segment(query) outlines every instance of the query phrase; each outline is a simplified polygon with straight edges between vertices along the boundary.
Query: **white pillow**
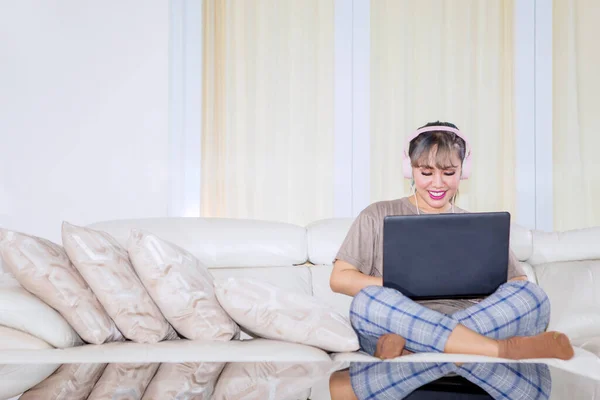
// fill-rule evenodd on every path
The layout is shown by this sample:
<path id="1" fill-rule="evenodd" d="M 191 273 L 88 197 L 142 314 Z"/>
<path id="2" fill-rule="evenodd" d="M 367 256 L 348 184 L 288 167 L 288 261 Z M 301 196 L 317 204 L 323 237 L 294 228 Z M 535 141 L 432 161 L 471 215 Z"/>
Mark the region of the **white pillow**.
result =
<path id="1" fill-rule="evenodd" d="M 85 342 L 96 344 L 101 344 L 110 341 L 123 340 L 123 337 L 90 288 L 73 265 L 62 247 L 45 239 L 17 232 L 0 229 L 0 253 L 4 259 L 5 265 L 23 287 L 60 313 Z"/>
<path id="2" fill-rule="evenodd" d="M 127 399 L 141 399 L 148 385 L 157 371 L 160 364 L 156 363 L 135 364 L 131 363 L 120 363 L 116 364 L 108 364 L 87 400 L 104 400 Z"/>
<path id="3" fill-rule="evenodd" d="M 358 338 L 348 319 L 321 303 L 314 297 L 299 293 L 287 291 L 265 282 L 247 278 L 229 278 L 215 283 L 216 295 L 221 305 L 240 326 L 264 338 L 298 343 L 317 347 L 326 351 L 337 352 L 351 352 L 359 349 Z"/>
<path id="4" fill-rule="evenodd" d="M 161 364 L 157 372 L 144 393 L 143 400 L 185 399 L 204 400 L 208 400 L 212 399 L 213 392 L 219 376 L 226 363 L 206 363 L 165 363 Z"/>
<path id="5" fill-rule="evenodd" d="M 106 367 L 106 364 L 63 364 L 55 373 L 26 392 L 18 400 L 86 400 Z"/>
<path id="6" fill-rule="evenodd" d="M 276 399 L 281 400 L 300 400 L 309 398 L 311 387 L 329 373 L 329 363 L 306 363 L 302 364 L 271 362 L 239 362 L 227 364 L 220 376 L 214 391 L 214 400 Z"/>
<path id="7" fill-rule="evenodd" d="M 190 340 L 214 340 L 227 341 L 239 335 L 239 328 L 219 304 L 214 292 L 214 281 L 208 270 L 197 258 L 187 251 L 150 233 L 136 230 L 132 230 L 128 245 L 129 256 L 138 275 L 151 296 L 166 318 L 180 335 Z"/>
<path id="8" fill-rule="evenodd" d="M 91 288 L 106 311 L 113 320 L 123 335 L 133 341 L 143 343 L 154 343 L 164 340 L 176 339 L 177 335 L 154 302 L 140 281 L 133 268 L 129 259 L 128 252 L 114 239 L 107 233 L 63 222 L 62 229 L 63 246 L 71 261 Z"/>
<path id="9" fill-rule="evenodd" d="M 55 348 L 67 348 L 80 345 L 84 342 L 64 318 L 58 312 L 43 301 L 22 287 L 11 273 L 0 273 L 0 326 L 10 327 L 30 334 L 43 340 Z"/>

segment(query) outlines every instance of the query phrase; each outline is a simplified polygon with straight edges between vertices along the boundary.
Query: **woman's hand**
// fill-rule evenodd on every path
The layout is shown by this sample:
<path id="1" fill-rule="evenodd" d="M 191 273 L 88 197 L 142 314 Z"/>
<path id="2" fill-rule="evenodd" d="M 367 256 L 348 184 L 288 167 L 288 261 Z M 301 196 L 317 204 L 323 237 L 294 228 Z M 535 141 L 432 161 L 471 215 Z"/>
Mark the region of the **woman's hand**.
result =
<path id="1" fill-rule="evenodd" d="M 519 281 L 528 281 L 528 277 L 526 275 L 522 275 L 508 280 L 508 282 Z"/>
<path id="2" fill-rule="evenodd" d="M 334 267 L 330 279 L 330 286 L 332 291 L 354 297 L 357 294 L 364 288 L 368 286 L 383 286 L 382 277 L 374 277 L 366 275 L 359 271 L 358 268 L 347 262 L 340 260 L 335 260 Z"/>

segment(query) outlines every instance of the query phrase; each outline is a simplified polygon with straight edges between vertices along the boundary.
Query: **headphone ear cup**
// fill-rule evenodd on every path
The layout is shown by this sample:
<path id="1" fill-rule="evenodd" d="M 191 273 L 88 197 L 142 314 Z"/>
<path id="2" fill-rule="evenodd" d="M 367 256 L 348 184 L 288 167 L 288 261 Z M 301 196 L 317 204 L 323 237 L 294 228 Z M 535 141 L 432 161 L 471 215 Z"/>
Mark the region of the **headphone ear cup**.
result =
<path id="1" fill-rule="evenodd" d="M 465 180 L 469 178 L 471 174 L 472 162 L 470 155 L 463 161 L 463 163 L 461 175 L 461 179 Z"/>
<path id="2" fill-rule="evenodd" d="M 412 166 L 410 160 L 409 156 L 408 158 L 403 152 L 403 163 L 402 161 L 403 167 L 403 173 L 405 178 L 408 179 L 412 179 Z"/>

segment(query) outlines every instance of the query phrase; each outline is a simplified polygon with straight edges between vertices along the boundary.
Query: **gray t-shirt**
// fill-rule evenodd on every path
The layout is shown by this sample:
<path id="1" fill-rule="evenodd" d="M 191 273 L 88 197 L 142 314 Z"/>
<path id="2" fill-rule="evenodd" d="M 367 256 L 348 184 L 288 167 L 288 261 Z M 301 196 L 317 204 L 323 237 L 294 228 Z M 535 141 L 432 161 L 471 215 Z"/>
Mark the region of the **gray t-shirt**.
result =
<path id="1" fill-rule="evenodd" d="M 382 277 L 383 261 L 383 224 L 385 216 L 396 215 L 417 215 L 417 209 L 406 197 L 399 199 L 374 203 L 363 210 L 353 223 L 338 253 L 336 258 L 347 262 L 358 268 L 359 271 L 367 275 L 378 277 Z M 429 308 L 449 315 L 478 303 L 481 299 L 449 299 L 445 300 L 435 300 L 419 301 L 419 303 Z M 508 280 L 525 274 L 515 255 L 510 250 L 508 270 Z M 468 212 L 455 206 L 454 213 L 465 213 Z"/>

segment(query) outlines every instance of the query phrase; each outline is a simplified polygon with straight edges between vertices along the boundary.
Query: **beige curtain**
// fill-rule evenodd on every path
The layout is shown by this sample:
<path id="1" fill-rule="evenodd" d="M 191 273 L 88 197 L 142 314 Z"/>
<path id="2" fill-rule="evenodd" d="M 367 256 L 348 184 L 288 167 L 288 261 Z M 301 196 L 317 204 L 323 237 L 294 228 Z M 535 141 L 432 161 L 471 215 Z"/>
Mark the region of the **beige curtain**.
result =
<path id="1" fill-rule="evenodd" d="M 407 136 L 416 128 L 428 122 L 440 120 L 452 122 L 467 134 L 473 147 L 474 168 L 472 178 L 461 184 L 458 205 L 471 211 L 506 210 L 515 213 L 515 141 L 513 92 L 513 0 L 406 0 L 371 0 L 371 200 L 376 201 L 397 198 L 409 194 L 409 187 L 402 174 L 401 156 Z"/>
<path id="2" fill-rule="evenodd" d="M 598 153 L 600 146 L 600 126 L 598 122 L 600 113 L 600 47 L 597 42 L 600 35 L 600 6 L 597 0 L 553 0 L 553 152 L 554 230 L 574 229 L 600 225 L 600 159 Z"/>
<path id="3" fill-rule="evenodd" d="M 334 17 L 333 0 L 204 0 L 204 46 L 202 166 L 202 216 L 262 219 L 302 224 L 333 216 L 333 119 Z"/>

